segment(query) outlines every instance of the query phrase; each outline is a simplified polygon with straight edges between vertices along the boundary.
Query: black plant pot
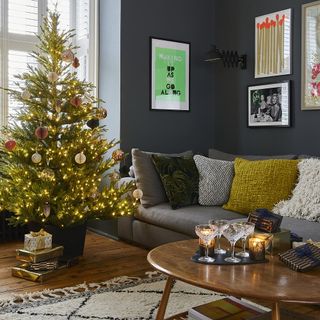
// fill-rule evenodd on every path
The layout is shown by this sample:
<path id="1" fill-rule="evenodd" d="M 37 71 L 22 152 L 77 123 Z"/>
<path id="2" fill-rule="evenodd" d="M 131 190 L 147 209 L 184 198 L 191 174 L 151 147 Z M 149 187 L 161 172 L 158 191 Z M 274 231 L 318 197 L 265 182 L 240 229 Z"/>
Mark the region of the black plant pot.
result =
<path id="1" fill-rule="evenodd" d="M 86 223 L 74 226 L 73 227 L 63 228 L 51 225 L 47 225 L 43 228 L 49 233 L 52 234 L 52 242 L 57 245 L 62 245 L 64 248 L 63 254 L 62 261 L 68 261 L 83 255 L 85 241 L 86 231 Z"/>

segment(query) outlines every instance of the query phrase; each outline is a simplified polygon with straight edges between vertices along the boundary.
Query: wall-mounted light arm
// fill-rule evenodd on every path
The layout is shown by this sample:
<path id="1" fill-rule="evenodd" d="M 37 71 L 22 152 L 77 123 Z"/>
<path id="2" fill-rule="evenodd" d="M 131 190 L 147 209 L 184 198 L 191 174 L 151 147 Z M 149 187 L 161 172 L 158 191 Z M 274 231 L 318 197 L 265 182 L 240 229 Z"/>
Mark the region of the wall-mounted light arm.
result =
<path id="1" fill-rule="evenodd" d="M 238 66 L 242 69 L 246 69 L 246 63 L 247 57 L 245 54 L 241 55 L 239 55 L 237 51 L 226 51 L 217 49 L 215 45 L 214 44 L 209 52 L 208 51 L 204 61 L 209 62 L 215 62 L 221 60 L 223 61 L 224 67 L 238 67 Z"/>

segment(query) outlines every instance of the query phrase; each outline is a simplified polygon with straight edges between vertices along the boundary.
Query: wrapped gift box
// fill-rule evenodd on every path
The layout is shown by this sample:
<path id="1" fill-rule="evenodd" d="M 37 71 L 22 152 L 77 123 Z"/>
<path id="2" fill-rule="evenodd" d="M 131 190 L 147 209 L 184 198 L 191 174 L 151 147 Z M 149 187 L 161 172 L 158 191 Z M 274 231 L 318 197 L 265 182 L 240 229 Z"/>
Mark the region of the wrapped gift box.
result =
<path id="1" fill-rule="evenodd" d="M 254 237 L 265 241 L 265 243 L 266 253 L 271 255 L 273 256 L 291 249 L 290 231 L 285 229 L 280 229 L 280 231 L 279 232 L 271 233 L 265 233 L 261 231 L 257 230 L 255 230 Z M 236 243 L 237 247 L 241 247 L 242 245 L 241 240 Z M 246 247 L 249 248 L 249 237 L 248 236 L 247 240 Z"/>
<path id="2" fill-rule="evenodd" d="M 16 259 L 23 262 L 36 263 L 37 263 L 57 258 L 61 257 L 63 254 L 63 246 L 54 246 L 50 249 L 46 249 L 35 251 L 31 251 L 23 249 L 17 249 L 16 252 Z"/>
<path id="3" fill-rule="evenodd" d="M 320 248 L 312 244 L 309 243 L 287 251 L 279 255 L 279 259 L 287 265 L 292 269 L 296 271 L 304 272 L 316 267 L 320 266 Z"/>
<path id="4" fill-rule="evenodd" d="M 43 249 L 48 249 L 52 248 L 52 235 L 42 229 L 38 232 L 30 232 L 29 234 L 25 234 L 24 243 L 24 249 L 30 251 L 35 251 Z"/>
<path id="5" fill-rule="evenodd" d="M 265 245 L 267 253 L 273 256 L 291 249 L 290 231 L 285 229 L 281 229 L 279 230 L 281 231 L 270 234 L 272 233 L 264 233 L 259 231 L 255 231 L 255 237 L 265 240 Z"/>
<path id="6" fill-rule="evenodd" d="M 25 263 L 12 268 L 12 274 L 13 276 L 36 282 L 42 282 L 46 280 L 51 277 L 56 276 L 59 271 L 67 267 L 67 264 L 59 264 L 56 269 L 52 270 L 39 271 L 31 270 L 30 269 L 30 264 L 26 263 Z"/>

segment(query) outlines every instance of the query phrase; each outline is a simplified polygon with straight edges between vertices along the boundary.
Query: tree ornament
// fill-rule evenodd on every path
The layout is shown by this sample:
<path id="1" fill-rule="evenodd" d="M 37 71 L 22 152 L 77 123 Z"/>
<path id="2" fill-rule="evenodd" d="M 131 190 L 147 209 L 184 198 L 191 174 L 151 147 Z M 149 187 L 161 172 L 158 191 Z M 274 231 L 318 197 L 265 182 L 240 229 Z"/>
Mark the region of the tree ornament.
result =
<path id="1" fill-rule="evenodd" d="M 32 162 L 36 164 L 40 163 L 42 159 L 42 157 L 38 152 L 37 150 L 31 157 Z"/>
<path id="2" fill-rule="evenodd" d="M 53 170 L 49 168 L 46 168 L 42 170 L 39 175 L 41 179 L 49 181 L 53 181 L 55 178 L 55 174 Z"/>
<path id="3" fill-rule="evenodd" d="M 47 76 L 48 80 L 53 83 L 54 81 L 55 83 L 58 79 L 58 74 L 55 72 L 49 72 Z"/>
<path id="4" fill-rule="evenodd" d="M 95 199 L 99 196 L 99 192 L 97 188 L 98 187 L 95 187 L 91 189 L 91 198 Z"/>
<path id="5" fill-rule="evenodd" d="M 99 120 L 95 119 L 92 119 L 87 121 L 87 126 L 92 129 L 93 129 L 99 126 Z"/>
<path id="6" fill-rule="evenodd" d="M 135 199 L 141 199 L 143 195 L 143 191 L 140 189 L 135 189 L 132 194 Z"/>
<path id="7" fill-rule="evenodd" d="M 111 180 L 115 180 L 115 181 L 120 179 L 120 174 L 119 173 L 115 171 L 116 172 L 114 172 L 109 175 Z"/>
<path id="8" fill-rule="evenodd" d="M 72 64 L 72 65 L 74 68 L 78 68 L 80 65 L 79 59 L 76 57 L 75 56 Z"/>
<path id="9" fill-rule="evenodd" d="M 56 103 L 55 109 L 57 113 L 60 113 L 61 111 L 62 101 L 60 100 L 59 99 Z"/>
<path id="10" fill-rule="evenodd" d="M 43 213 L 46 218 L 48 218 L 50 215 L 51 208 L 49 202 L 45 202 L 45 203 L 43 207 Z"/>
<path id="11" fill-rule="evenodd" d="M 85 163 L 86 161 L 86 157 L 84 153 L 82 152 L 84 151 L 81 152 L 77 154 L 76 154 L 75 158 L 75 162 L 78 164 L 80 164 L 80 165 Z"/>
<path id="12" fill-rule="evenodd" d="M 107 110 L 104 108 L 101 107 L 97 109 L 96 114 L 97 118 L 100 120 L 101 120 L 107 117 Z"/>
<path id="13" fill-rule="evenodd" d="M 21 98 L 24 100 L 29 100 L 31 96 L 31 94 L 26 88 L 21 94 Z"/>
<path id="14" fill-rule="evenodd" d="M 69 62 L 69 63 L 73 62 L 74 58 L 74 54 L 71 49 L 69 49 L 64 51 L 63 51 L 61 55 L 61 59 L 65 62 Z"/>
<path id="15" fill-rule="evenodd" d="M 37 129 L 36 127 L 35 134 L 38 139 L 43 140 L 47 138 L 48 136 L 48 128 L 46 127 L 39 126 Z"/>
<path id="16" fill-rule="evenodd" d="M 14 140 L 9 140 L 5 142 L 5 147 L 9 152 L 10 150 L 10 152 L 14 150 L 16 146 L 16 141 Z"/>
<path id="17" fill-rule="evenodd" d="M 76 97 L 71 98 L 70 102 L 73 106 L 78 107 L 81 105 L 82 101 L 80 97 L 78 96 L 74 96 Z"/>
<path id="18" fill-rule="evenodd" d="M 118 161 L 122 161 L 124 157 L 124 152 L 120 149 L 116 150 L 112 153 L 112 156 L 113 160 Z"/>

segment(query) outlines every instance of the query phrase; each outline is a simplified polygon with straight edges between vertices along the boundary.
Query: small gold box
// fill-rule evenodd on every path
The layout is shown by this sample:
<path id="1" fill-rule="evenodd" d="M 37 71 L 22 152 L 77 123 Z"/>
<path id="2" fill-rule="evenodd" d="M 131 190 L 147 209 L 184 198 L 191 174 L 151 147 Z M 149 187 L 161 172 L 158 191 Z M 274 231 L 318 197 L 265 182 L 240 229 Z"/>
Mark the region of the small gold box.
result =
<path id="1" fill-rule="evenodd" d="M 17 249 L 16 252 L 16 259 L 23 262 L 36 263 L 48 260 L 53 260 L 51 259 L 57 258 L 63 255 L 63 246 L 54 246 L 50 249 L 46 249 L 35 251 L 31 251 L 23 249 Z"/>
<path id="2" fill-rule="evenodd" d="M 280 231 L 275 233 L 266 233 L 258 231 L 255 231 L 254 237 L 261 239 L 265 241 L 266 252 L 271 255 L 274 256 L 291 249 L 290 231 L 285 229 L 280 229 Z"/>
<path id="3" fill-rule="evenodd" d="M 25 263 L 12 268 L 12 276 L 18 277 L 23 279 L 32 281 L 37 282 L 41 282 L 41 283 L 51 277 L 55 276 L 62 269 L 66 268 L 68 266 L 65 264 L 60 264 L 57 269 L 53 270 L 40 271 L 36 271 L 28 270 L 29 264 Z"/>

